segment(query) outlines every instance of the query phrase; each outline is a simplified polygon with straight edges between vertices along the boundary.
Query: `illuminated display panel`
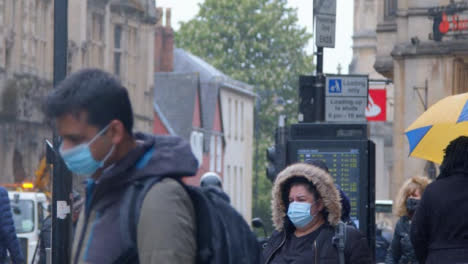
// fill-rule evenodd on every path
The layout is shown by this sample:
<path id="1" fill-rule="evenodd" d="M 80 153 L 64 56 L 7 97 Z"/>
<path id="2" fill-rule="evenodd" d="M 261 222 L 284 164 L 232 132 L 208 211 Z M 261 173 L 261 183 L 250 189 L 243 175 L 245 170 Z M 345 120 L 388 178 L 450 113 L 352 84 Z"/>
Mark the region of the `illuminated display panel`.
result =
<path id="1" fill-rule="evenodd" d="M 345 149 L 335 148 L 324 148 L 316 149 L 312 148 L 310 149 L 297 149 L 297 161 L 302 162 L 307 162 L 313 160 L 320 160 L 326 163 L 330 173 L 333 177 L 335 182 L 346 194 L 350 200 L 351 206 L 351 211 L 350 218 L 359 226 L 358 214 L 359 202 L 359 186 L 360 172 L 359 149 L 349 148 Z"/>

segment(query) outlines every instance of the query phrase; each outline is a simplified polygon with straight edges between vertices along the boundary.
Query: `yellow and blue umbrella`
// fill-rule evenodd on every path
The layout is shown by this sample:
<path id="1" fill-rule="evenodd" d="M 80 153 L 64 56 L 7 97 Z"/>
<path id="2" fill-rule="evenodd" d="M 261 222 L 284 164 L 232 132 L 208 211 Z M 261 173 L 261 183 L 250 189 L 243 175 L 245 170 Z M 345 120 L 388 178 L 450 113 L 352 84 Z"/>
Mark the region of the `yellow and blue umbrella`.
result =
<path id="1" fill-rule="evenodd" d="M 410 152 L 410 156 L 416 157 L 431 161 L 439 164 L 443 161 L 445 147 L 453 140 L 461 136 L 468 136 L 468 93 L 464 93 L 447 97 L 439 101 L 433 105 L 413 122 L 406 130 L 405 133 L 409 142 Z"/>

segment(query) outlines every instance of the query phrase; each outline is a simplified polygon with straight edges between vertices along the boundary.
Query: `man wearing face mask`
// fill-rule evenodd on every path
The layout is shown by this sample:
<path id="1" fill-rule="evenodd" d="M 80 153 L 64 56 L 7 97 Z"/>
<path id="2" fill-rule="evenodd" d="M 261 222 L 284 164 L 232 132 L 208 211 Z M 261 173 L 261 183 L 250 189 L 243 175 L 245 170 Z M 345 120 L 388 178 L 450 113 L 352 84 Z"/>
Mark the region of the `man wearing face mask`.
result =
<path id="1" fill-rule="evenodd" d="M 386 264 L 397 264 L 401 263 L 408 264 L 418 264 L 410 238 L 410 227 L 413 215 L 417 208 L 422 195 L 425 189 L 430 182 L 430 181 L 427 177 L 415 176 L 405 181 L 400 189 L 396 199 L 395 207 L 396 215 L 400 217 L 395 227 L 393 239 L 385 260 Z"/>
<path id="2" fill-rule="evenodd" d="M 335 226 L 339 223 L 341 215 L 341 207 L 339 193 L 334 184 L 331 176 L 325 171 L 317 167 L 307 164 L 294 164 L 283 170 L 276 178 L 272 193 L 272 205 L 273 221 L 275 229 L 263 252 L 263 264 L 283 264 L 287 263 L 300 264 L 339 263 L 339 254 L 338 249 L 334 242 Z M 363 264 L 372 263 L 371 257 L 366 238 L 356 229 L 349 227 L 346 231 L 346 238 L 344 252 L 345 264 L 358 263 Z"/>
<path id="3" fill-rule="evenodd" d="M 54 119 L 58 132 L 62 139 L 60 153 L 68 168 L 75 174 L 88 176 L 85 203 L 76 227 L 70 263 L 100 263 L 194 263 L 196 252 L 195 231 L 195 214 L 192 202 L 181 184 L 177 182 L 181 177 L 194 175 L 198 167 L 197 161 L 191 151 L 189 144 L 177 137 L 155 136 L 139 133 L 133 133 L 133 113 L 127 91 L 115 77 L 98 69 L 86 69 L 72 74 L 46 97 L 44 108 L 47 117 Z M 130 187 L 139 186 L 140 182 L 149 177 L 162 178 L 148 190 L 144 199 L 136 226 L 136 248 L 128 241 L 132 239 L 120 232 L 130 217 L 122 211 L 123 204 L 135 201 L 122 199 Z"/>

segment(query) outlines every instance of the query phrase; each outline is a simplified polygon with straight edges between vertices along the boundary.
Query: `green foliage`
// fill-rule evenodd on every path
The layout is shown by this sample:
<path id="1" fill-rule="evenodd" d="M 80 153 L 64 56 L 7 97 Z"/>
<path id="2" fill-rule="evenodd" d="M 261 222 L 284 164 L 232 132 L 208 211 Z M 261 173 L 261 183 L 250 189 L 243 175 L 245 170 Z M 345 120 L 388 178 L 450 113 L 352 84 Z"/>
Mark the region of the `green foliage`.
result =
<path id="1" fill-rule="evenodd" d="M 271 184 L 265 175 L 265 149 L 273 143 L 273 137 L 277 119 L 279 114 L 287 114 L 291 122 L 297 115 L 297 102 L 298 78 L 300 74 L 309 74 L 313 71 L 312 56 L 305 53 L 305 47 L 312 36 L 305 29 L 297 25 L 297 13 L 295 9 L 287 7 L 287 0 L 206 0 L 200 6 L 199 12 L 195 18 L 181 25 L 180 29 L 175 36 L 176 46 L 185 49 L 202 58 L 215 67 L 234 79 L 245 82 L 255 87 L 255 92 L 259 95 L 258 114 L 258 154 L 253 165 L 258 168 L 258 185 L 253 187 L 258 189 L 258 196 L 254 204 L 254 216 L 261 216 L 264 221 L 271 224 L 270 208 Z"/>

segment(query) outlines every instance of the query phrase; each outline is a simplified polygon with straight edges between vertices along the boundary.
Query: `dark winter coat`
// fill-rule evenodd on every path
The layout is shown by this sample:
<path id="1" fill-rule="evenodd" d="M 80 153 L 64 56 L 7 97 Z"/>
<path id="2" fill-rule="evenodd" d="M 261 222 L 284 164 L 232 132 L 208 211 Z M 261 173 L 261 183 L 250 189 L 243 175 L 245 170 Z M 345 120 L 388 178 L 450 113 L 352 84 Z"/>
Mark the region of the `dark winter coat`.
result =
<path id="1" fill-rule="evenodd" d="M 315 242 L 311 246 L 312 254 L 310 254 L 311 258 L 310 264 L 320 264 L 322 263 L 339 264 L 339 257 L 337 248 L 332 244 L 332 239 L 335 234 L 335 230 L 332 226 L 325 224 L 326 226 L 321 231 Z M 356 229 L 352 226 L 348 226 L 346 235 L 345 256 L 345 262 L 352 264 L 361 264 L 372 263 L 366 238 Z M 280 232 L 275 232 L 265 246 L 263 253 L 263 263 L 270 263 L 274 256 L 280 249 L 288 238 L 285 231 Z"/>
<path id="2" fill-rule="evenodd" d="M 7 256 L 7 250 L 9 251 L 11 260 L 15 263 L 24 263 L 24 258 L 20 246 L 19 242 L 16 235 L 16 231 L 13 220 L 10 203 L 7 190 L 0 186 L 0 263 L 3 264 Z"/>
<path id="3" fill-rule="evenodd" d="M 123 224 L 128 222 L 128 216 L 120 215 L 125 191 L 138 180 L 156 176 L 169 176 L 150 188 L 141 207 L 137 228 L 137 240 L 139 263 L 143 264 L 156 263 L 169 263 L 178 264 L 193 263 L 196 253 L 195 228 L 195 212 L 189 196 L 181 184 L 172 178 L 195 175 L 198 168 L 197 161 L 192 152 L 189 144 L 185 141 L 178 137 L 166 136 L 154 136 L 137 133 L 135 138 L 139 144 L 115 165 L 105 169 L 98 182 L 88 181 L 85 207 L 79 218 L 74 239 L 71 264 L 97 263 L 102 264 L 114 263 L 126 252 L 130 250 L 129 240 L 120 232 Z"/>
<path id="4" fill-rule="evenodd" d="M 410 226 L 411 222 L 409 216 L 402 216 L 398 221 L 396 225 L 394 234 L 391 246 L 388 251 L 386 259 L 386 264 L 418 264 L 416 258 L 412 244 L 410 240 Z"/>
<path id="5" fill-rule="evenodd" d="M 420 263 L 468 263 L 468 172 L 461 171 L 454 171 L 449 175 L 440 175 L 438 179 L 429 185 L 425 190 L 418 208 L 415 213 L 411 227 L 411 240 L 413 244 L 416 256 Z"/>
<path id="6" fill-rule="evenodd" d="M 310 248 L 313 257 L 310 263 L 315 264 L 339 263 L 339 256 L 337 248 L 332 244 L 332 239 L 335 234 L 335 226 L 339 223 L 341 215 L 341 208 L 339 192 L 337 190 L 330 175 L 323 170 L 307 164 L 294 164 L 282 171 L 276 178 L 272 193 L 273 200 L 272 205 L 273 222 L 276 230 L 264 248 L 262 264 L 270 263 L 274 256 L 278 253 L 285 242 L 294 232 L 290 227 L 291 223 L 287 221 L 286 211 L 288 205 L 284 204 L 282 197 L 283 186 L 288 179 L 297 176 L 304 177 L 314 185 L 320 195 L 327 212 L 326 221 L 318 236 Z M 345 256 L 346 263 L 356 263 L 363 264 L 372 263 L 371 255 L 368 246 L 366 238 L 355 228 L 348 226 L 346 235 Z"/>

